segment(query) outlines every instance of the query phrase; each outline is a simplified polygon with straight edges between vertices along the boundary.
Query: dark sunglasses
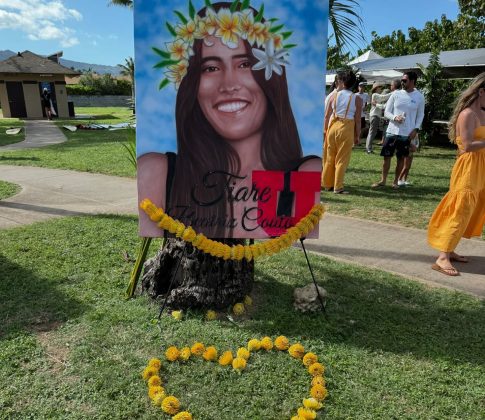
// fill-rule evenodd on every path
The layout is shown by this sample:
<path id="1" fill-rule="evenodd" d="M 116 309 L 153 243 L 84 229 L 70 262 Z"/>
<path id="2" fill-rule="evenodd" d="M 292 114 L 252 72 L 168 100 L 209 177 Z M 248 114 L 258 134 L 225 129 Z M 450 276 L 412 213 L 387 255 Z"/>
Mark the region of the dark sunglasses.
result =
<path id="1" fill-rule="evenodd" d="M 407 83 L 408 81 L 408 79 L 401 79 L 401 83 Z"/>

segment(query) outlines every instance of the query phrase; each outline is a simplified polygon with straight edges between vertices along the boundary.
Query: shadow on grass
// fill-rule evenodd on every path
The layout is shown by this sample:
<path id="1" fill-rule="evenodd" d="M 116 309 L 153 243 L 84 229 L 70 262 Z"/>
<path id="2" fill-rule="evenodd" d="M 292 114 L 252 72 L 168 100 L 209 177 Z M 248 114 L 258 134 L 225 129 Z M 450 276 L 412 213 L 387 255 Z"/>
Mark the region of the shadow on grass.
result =
<path id="1" fill-rule="evenodd" d="M 37 157 L 20 157 L 4 155 L 0 155 L 0 161 L 40 161 L 41 159 Z M 1 153 L 1 149 L 0 151 Z"/>
<path id="2" fill-rule="evenodd" d="M 49 280 L 38 277 L 31 271 L 12 262 L 0 253 L 0 320 L 0 339 L 6 338 L 11 335 L 24 331 L 46 331 L 54 328 L 60 323 L 79 316 L 85 311 L 86 307 L 79 301 L 67 296 L 56 288 Z"/>
<path id="3" fill-rule="evenodd" d="M 280 281 L 263 272 L 261 285 L 262 295 L 257 298 L 260 302 L 259 308 L 253 315 L 254 322 L 247 326 L 261 335 L 277 335 L 281 334 L 321 341 L 322 347 L 330 343 L 343 344 L 378 352 L 382 351 L 402 354 L 411 353 L 420 358 L 445 359 L 484 365 L 485 341 L 485 303 L 460 294 L 439 290 L 426 290 L 420 285 L 387 274 L 342 266 L 321 258 L 314 268 L 319 282 L 329 293 L 327 308 L 328 320 L 321 313 L 311 314 L 300 314 L 292 309 L 294 286 Z M 296 278 L 304 278 L 308 284 L 311 279 L 304 266 L 304 262 L 298 257 L 299 274 Z"/>

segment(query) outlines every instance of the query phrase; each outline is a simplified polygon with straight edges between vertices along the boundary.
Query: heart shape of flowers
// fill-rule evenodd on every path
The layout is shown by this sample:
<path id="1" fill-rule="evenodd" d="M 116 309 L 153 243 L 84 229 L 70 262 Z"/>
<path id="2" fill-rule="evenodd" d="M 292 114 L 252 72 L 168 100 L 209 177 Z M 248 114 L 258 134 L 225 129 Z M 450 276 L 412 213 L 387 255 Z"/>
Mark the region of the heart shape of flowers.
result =
<path id="1" fill-rule="evenodd" d="M 304 347 L 299 343 L 291 344 L 285 336 L 279 336 L 274 341 L 269 337 L 249 340 L 246 347 L 240 347 L 235 354 L 230 350 L 225 351 L 220 355 L 215 346 L 206 346 L 200 342 L 196 342 L 190 347 L 184 347 L 180 349 L 174 346 L 168 347 L 165 352 L 165 357 L 170 363 L 177 362 L 184 363 L 197 358 L 201 358 L 208 362 L 217 362 L 222 366 L 231 367 L 236 372 L 240 374 L 244 371 L 252 353 L 259 351 L 271 352 L 272 350 L 287 351 L 291 357 L 301 360 L 311 377 L 310 396 L 303 399 L 302 406 L 297 409 L 297 414 L 290 420 L 314 420 L 317 416 L 317 411 L 323 407 L 323 402 L 328 394 L 324 375 L 325 369 L 324 365 L 318 362 L 318 356 L 314 353 L 305 351 Z M 172 395 L 168 395 L 162 383 L 160 372 L 162 364 L 161 360 L 154 358 L 149 361 L 147 366 L 143 371 L 142 375 L 148 386 L 148 395 L 154 405 L 160 407 L 166 413 L 172 416 L 172 420 L 192 420 L 192 414 L 187 411 L 182 411 L 182 405 L 178 398 Z"/>

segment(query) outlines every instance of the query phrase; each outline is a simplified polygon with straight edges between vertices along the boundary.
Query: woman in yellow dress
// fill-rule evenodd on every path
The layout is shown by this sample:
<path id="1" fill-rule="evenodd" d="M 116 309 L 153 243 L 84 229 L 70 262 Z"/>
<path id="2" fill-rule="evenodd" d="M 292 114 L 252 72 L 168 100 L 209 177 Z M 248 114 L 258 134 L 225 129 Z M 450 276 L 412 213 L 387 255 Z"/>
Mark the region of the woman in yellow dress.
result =
<path id="1" fill-rule="evenodd" d="M 458 145 L 458 157 L 452 171 L 449 190 L 436 209 L 429 223 L 428 232 L 428 243 L 434 248 L 441 252 L 432 268 L 444 274 L 451 276 L 459 275 L 458 270 L 452 265 L 452 261 L 461 262 L 468 262 L 467 258 L 455 253 L 455 249 L 462 237 L 469 238 L 473 236 L 480 236 L 485 223 L 485 71 L 473 80 L 469 87 L 459 97 L 450 121 L 449 138 Z"/>

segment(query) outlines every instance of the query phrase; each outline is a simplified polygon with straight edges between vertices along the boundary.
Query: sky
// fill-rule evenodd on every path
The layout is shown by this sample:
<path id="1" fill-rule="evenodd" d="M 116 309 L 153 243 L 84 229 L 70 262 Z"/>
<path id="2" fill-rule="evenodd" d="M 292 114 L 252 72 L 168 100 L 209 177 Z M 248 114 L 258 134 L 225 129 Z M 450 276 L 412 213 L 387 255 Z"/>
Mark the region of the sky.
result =
<path id="1" fill-rule="evenodd" d="M 49 54 L 63 49 L 65 59 L 95 64 L 114 65 L 124 62 L 125 58 L 134 54 L 133 31 L 133 14 L 131 10 L 115 6 L 107 7 L 108 0 L 0 0 L 0 50 L 22 51 L 27 49 L 40 54 Z M 426 21 L 437 19 L 444 13 L 449 19 L 454 19 L 458 12 L 457 0 L 360 0 L 361 8 L 360 13 L 364 21 L 366 37 L 370 43 L 371 38 L 370 34 L 374 29 L 380 35 L 390 34 L 394 30 L 400 29 L 407 33 L 407 28 L 411 26 L 421 29 Z M 278 3 L 282 0 L 269 0 L 268 4 Z M 193 0 L 202 5 L 202 0 Z"/>

